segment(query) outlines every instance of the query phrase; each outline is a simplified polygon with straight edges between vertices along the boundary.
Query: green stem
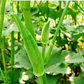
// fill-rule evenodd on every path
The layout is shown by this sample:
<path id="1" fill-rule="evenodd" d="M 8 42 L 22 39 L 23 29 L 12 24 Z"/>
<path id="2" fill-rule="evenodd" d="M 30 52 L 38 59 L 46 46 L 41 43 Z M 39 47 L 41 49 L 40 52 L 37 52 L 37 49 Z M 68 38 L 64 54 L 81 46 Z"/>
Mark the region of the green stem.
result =
<path id="1" fill-rule="evenodd" d="M 59 29 L 59 33 L 58 42 L 58 49 L 60 46 L 60 39 L 61 41 L 60 36 L 60 31 Z"/>
<path id="2" fill-rule="evenodd" d="M 1 45 L 3 44 L 3 51 L 5 48 L 5 36 L 2 36 L 4 37 L 0 40 L 2 40 L 2 44 Z"/>
<path id="3" fill-rule="evenodd" d="M 61 1 L 59 1 L 59 10 L 61 10 Z"/>
<path id="4" fill-rule="evenodd" d="M 60 47 L 60 39 L 61 41 L 60 36 L 60 31 L 59 29 L 59 33 L 58 42 L 58 47 Z M 61 13 L 61 1 L 59 1 L 59 10 Z M 60 22 L 60 18 L 59 16 L 59 20 Z"/>
<path id="5" fill-rule="evenodd" d="M 17 14 L 19 14 L 19 1 L 17 1 Z"/>
<path id="6" fill-rule="evenodd" d="M 46 73 L 44 73 L 42 77 L 43 77 L 43 80 L 44 84 L 48 84 L 47 77 L 46 78 Z"/>
<path id="7" fill-rule="evenodd" d="M 46 1 L 47 7 L 47 20 L 48 22 L 48 18 L 49 10 L 48 5 L 48 1 Z"/>
<path id="8" fill-rule="evenodd" d="M 38 77 L 40 84 L 44 84 L 43 81 L 43 80 L 42 76 L 40 76 Z"/>
<path id="9" fill-rule="evenodd" d="M 45 54 L 46 48 L 46 44 L 43 44 L 42 50 L 42 54 L 43 60 L 45 58 Z M 45 72 L 42 76 L 43 80 L 43 84 L 48 84 L 46 74 Z"/>
<path id="10" fill-rule="evenodd" d="M 5 78 L 3 72 L 1 68 L 0 67 L 1 74 L 3 78 L 5 84 L 6 84 Z"/>
<path id="11" fill-rule="evenodd" d="M 42 48 L 42 54 L 43 60 L 45 58 L 45 54 L 46 46 L 45 43 Z"/>
<path id="12" fill-rule="evenodd" d="M 59 23 L 57 27 L 57 29 L 54 36 L 51 44 L 45 58 L 45 64 L 47 64 L 50 58 L 51 53 L 54 43 L 56 39 L 57 35 L 59 32 L 63 19 L 65 15 L 70 2 L 71 1 L 68 1 L 62 15 L 60 19 Z"/>
<path id="13" fill-rule="evenodd" d="M 11 68 L 13 71 L 14 59 L 14 31 L 12 31 L 11 36 Z"/>
<path id="14" fill-rule="evenodd" d="M 17 1 L 17 13 L 19 16 L 19 1 Z M 18 42 L 20 42 L 20 32 L 18 32 Z"/>
<path id="15" fill-rule="evenodd" d="M 52 44 L 54 44 L 56 38 L 61 26 L 63 20 L 65 15 L 70 2 L 71 1 L 68 1 L 64 10 L 59 22 L 59 23 L 57 27 L 57 31 L 56 29 L 55 35 L 52 41 Z"/>
<path id="16" fill-rule="evenodd" d="M 3 26 L 4 18 L 4 14 L 5 8 L 6 0 L 1 0 L 0 2 L 1 2 L 0 6 L 1 4 L 0 11 L 0 40 L 1 42 L 1 38 Z"/>
<path id="17" fill-rule="evenodd" d="M 33 24 L 32 23 L 32 20 L 30 10 L 30 1 L 21 1 L 20 3 L 22 11 L 23 14 L 26 27 L 32 35 L 35 39 Z"/>
<path id="18" fill-rule="evenodd" d="M 6 82 L 7 84 L 7 72 L 6 67 L 4 54 L 3 47 L 4 44 L 2 44 L 1 47 L 1 51 L 3 63 L 4 68 L 5 72 Z"/>

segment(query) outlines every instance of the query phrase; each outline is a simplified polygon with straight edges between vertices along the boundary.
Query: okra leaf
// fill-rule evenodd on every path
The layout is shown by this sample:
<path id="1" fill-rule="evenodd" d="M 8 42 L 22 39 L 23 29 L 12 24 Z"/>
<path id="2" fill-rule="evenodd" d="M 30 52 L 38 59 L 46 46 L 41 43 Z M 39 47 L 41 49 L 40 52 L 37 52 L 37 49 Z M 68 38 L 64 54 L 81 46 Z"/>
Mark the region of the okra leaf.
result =
<path id="1" fill-rule="evenodd" d="M 64 56 L 64 63 L 83 63 L 84 61 L 84 57 L 81 55 L 77 53 L 75 53 L 71 51 L 64 51 L 60 54 L 63 56 Z"/>
<path id="2" fill-rule="evenodd" d="M 53 48 L 53 52 L 54 50 L 55 49 L 55 53 L 56 51 L 57 53 L 61 51 L 61 48 L 55 48 Z M 38 46 L 40 52 L 42 55 L 42 47 L 40 46 Z M 45 52 L 45 54 L 47 54 L 49 47 L 50 46 L 47 46 Z"/>
<path id="3" fill-rule="evenodd" d="M 79 32 L 72 34 L 72 37 L 77 41 L 82 35 L 84 38 L 84 33 L 77 33 Z"/>
<path id="4" fill-rule="evenodd" d="M 67 33 L 71 35 L 71 37 L 77 41 L 81 36 L 84 37 L 84 26 L 83 25 L 79 25 L 79 26 L 75 28 L 75 26 L 68 25 L 64 25 L 63 29 L 62 27 L 62 32 L 63 30 L 65 35 Z"/>
<path id="5" fill-rule="evenodd" d="M 15 59 L 14 57 L 15 62 L 15 66 L 21 67 L 22 69 L 22 67 L 27 69 L 32 68 L 32 66 L 30 62 L 27 54 L 25 48 L 22 48 L 22 49 L 18 51 L 15 55 Z"/>
<path id="6" fill-rule="evenodd" d="M 75 26 L 71 25 L 73 26 L 67 24 L 66 23 L 62 29 L 63 31 L 68 32 L 75 32 Z"/>
<path id="7" fill-rule="evenodd" d="M 61 76 L 59 75 L 51 76 L 53 75 L 47 75 L 48 83 L 49 84 L 57 84 L 58 80 Z"/>
<path id="8" fill-rule="evenodd" d="M 62 8 L 60 12 L 58 9 L 57 9 L 55 4 L 52 4 L 55 6 L 51 7 L 47 7 L 46 3 L 42 3 L 44 2 L 40 3 L 39 8 L 41 13 L 44 15 L 48 13 L 48 16 L 53 19 L 56 19 L 62 15 L 63 10 Z"/>
<path id="9" fill-rule="evenodd" d="M 55 47 L 52 51 L 52 52 L 49 63 L 45 66 L 45 71 L 48 73 L 52 73 L 57 74 L 61 73 L 65 74 L 68 69 L 69 71 L 69 72 L 66 73 L 70 73 L 70 69 L 68 66 L 65 65 L 68 64 L 74 63 L 75 65 L 75 63 L 79 64 L 84 62 L 84 57 L 82 57 L 82 55 L 69 51 L 64 51 L 56 52 L 56 51 Z"/>
<path id="10" fill-rule="evenodd" d="M 57 84 L 58 80 L 61 76 L 62 75 L 54 75 L 46 74 L 48 82 L 48 84 Z M 38 83 L 36 84 L 40 84 L 38 79 L 34 80 Z"/>
<path id="11" fill-rule="evenodd" d="M 39 6 L 39 8 L 43 14 L 47 14 L 47 10 L 48 12 L 47 7 L 46 3 L 41 2 Z"/>
<path id="12" fill-rule="evenodd" d="M 71 69 L 67 66 L 65 64 L 61 63 L 62 64 L 56 64 L 46 67 L 45 66 L 45 71 L 47 74 L 51 74 L 55 75 L 60 74 L 70 74 L 71 73 Z"/>
<path id="13" fill-rule="evenodd" d="M 12 31 L 19 32 L 19 31 L 15 23 L 13 23 L 9 26 L 10 27 L 2 31 L 2 34 L 5 36 L 9 36 L 10 35 Z"/>
<path id="14" fill-rule="evenodd" d="M 81 50 L 79 50 L 80 55 L 83 55 L 84 57 L 84 48 L 81 52 Z"/>
<path id="15" fill-rule="evenodd" d="M 76 29 L 76 31 L 80 33 L 84 33 L 84 25 L 79 25 Z"/>
<path id="16" fill-rule="evenodd" d="M 3 29 L 8 28 L 9 24 L 9 20 L 8 22 L 9 18 L 4 18 L 4 23 L 3 28 L 5 28 Z"/>
<path id="17" fill-rule="evenodd" d="M 70 77 L 71 84 L 84 84 L 84 78 L 74 77 Z"/>
<path id="18" fill-rule="evenodd" d="M 75 29 L 76 33 L 72 33 L 72 37 L 76 40 L 78 40 L 78 38 L 82 37 L 80 36 L 84 37 L 84 26 L 82 25 L 80 25 Z"/>
<path id="19" fill-rule="evenodd" d="M 15 69 L 14 67 L 13 71 L 9 70 L 8 73 L 10 79 L 10 83 L 7 84 L 19 84 L 19 79 L 21 76 L 22 71 L 19 69 Z"/>
<path id="20" fill-rule="evenodd" d="M 11 4 L 8 0 L 6 3 L 5 12 L 5 14 L 9 15 L 13 12 L 12 7 L 12 1 Z"/>
<path id="21" fill-rule="evenodd" d="M 54 64 L 57 63 L 55 64 L 59 63 L 63 63 L 61 62 L 66 63 L 80 63 L 84 62 L 84 57 L 81 55 L 77 53 L 75 53 L 71 51 L 64 51 L 56 52 L 56 51 L 55 47 L 52 51 L 51 58 L 50 56 L 50 61 L 47 66 L 49 65 L 49 66 Z"/>

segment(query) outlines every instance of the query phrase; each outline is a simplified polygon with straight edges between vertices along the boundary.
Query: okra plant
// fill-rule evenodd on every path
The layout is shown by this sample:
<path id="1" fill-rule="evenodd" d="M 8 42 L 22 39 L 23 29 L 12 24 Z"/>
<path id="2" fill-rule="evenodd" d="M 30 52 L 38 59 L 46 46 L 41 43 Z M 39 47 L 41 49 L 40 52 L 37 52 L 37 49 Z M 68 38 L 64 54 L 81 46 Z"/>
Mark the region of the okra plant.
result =
<path id="1" fill-rule="evenodd" d="M 50 24 L 49 26 L 50 22 L 49 20 L 43 27 L 41 35 L 41 42 L 43 43 L 42 54 L 43 60 L 45 58 L 45 54 L 46 44 L 49 43 L 49 38 L 50 28 L 49 29 Z"/>
<path id="2" fill-rule="evenodd" d="M 33 71 L 34 75 L 38 76 L 40 83 L 43 84 L 43 81 L 41 76 L 44 74 L 44 62 L 40 52 L 36 43 L 32 35 L 23 24 L 17 15 L 12 15 L 12 16 L 18 27 L 22 35 L 26 49 L 29 56 L 29 58 L 33 67 L 34 73 Z M 49 26 L 50 20 L 44 27 L 42 33 L 42 43 L 47 43 L 49 38 Z M 58 32 L 63 20 L 63 18 L 65 14 L 67 9 L 70 2 L 71 1 L 68 1 L 63 13 L 63 15 L 62 15 L 60 23 L 58 25 L 57 31 L 55 37 L 53 38 L 55 38 Z M 51 54 L 51 51 L 48 51 L 49 54 Z M 54 39 L 52 43 L 53 45 L 54 43 Z M 49 61 L 49 58 L 45 58 L 48 59 Z M 25 2 L 20 2 L 23 3 Z M 45 35 L 45 39 L 44 37 Z"/>
<path id="3" fill-rule="evenodd" d="M 84 55 L 83 45 L 84 36 L 83 25 L 78 25 L 79 21 L 78 19 L 81 15 L 83 23 L 83 16 L 82 10 L 84 13 L 83 7 L 84 9 L 83 3 L 75 1 L 36 1 L 38 0 L 32 1 L 17 1 L 7 0 L 9 1 L 4 0 L 0 0 L 0 84 L 65 84 L 63 83 L 71 84 L 79 84 L 80 80 L 80 84 L 84 84 Z M 74 21 L 72 23 L 71 19 L 72 20 Z M 82 4 L 81 6 L 78 4 Z M 80 9 L 81 11 L 78 10 Z M 72 78 L 73 80 L 70 79 Z"/>

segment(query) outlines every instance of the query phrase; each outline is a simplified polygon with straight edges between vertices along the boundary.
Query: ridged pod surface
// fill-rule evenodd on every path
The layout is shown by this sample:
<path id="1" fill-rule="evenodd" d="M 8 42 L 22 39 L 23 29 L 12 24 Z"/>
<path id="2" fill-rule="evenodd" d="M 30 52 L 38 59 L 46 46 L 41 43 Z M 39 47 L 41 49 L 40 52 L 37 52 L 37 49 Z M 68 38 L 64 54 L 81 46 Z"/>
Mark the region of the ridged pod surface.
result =
<path id="1" fill-rule="evenodd" d="M 49 27 L 50 21 L 48 21 L 43 27 L 41 37 L 41 42 L 45 44 L 49 42 L 49 38 L 50 28 Z"/>
<path id="2" fill-rule="evenodd" d="M 33 71 L 34 75 L 38 76 L 42 76 L 44 73 L 44 66 L 43 59 L 37 45 L 32 35 L 31 34 L 23 24 L 17 15 L 12 15 L 12 17 L 17 25 L 22 35 L 24 41 L 25 47 L 27 51 L 30 61 L 33 67 Z"/>

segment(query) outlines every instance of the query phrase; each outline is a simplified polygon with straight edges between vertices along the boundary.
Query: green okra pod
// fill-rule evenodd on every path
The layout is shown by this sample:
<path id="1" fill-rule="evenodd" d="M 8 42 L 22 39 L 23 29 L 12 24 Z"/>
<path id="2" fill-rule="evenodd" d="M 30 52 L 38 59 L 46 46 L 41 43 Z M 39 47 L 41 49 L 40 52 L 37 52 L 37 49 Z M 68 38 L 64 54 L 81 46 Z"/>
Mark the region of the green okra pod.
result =
<path id="1" fill-rule="evenodd" d="M 48 21 L 43 27 L 41 37 L 41 41 L 44 45 L 45 44 L 49 42 L 49 38 L 50 28 L 49 27 L 50 21 Z"/>
<path id="2" fill-rule="evenodd" d="M 44 66 L 43 59 L 37 45 L 32 35 L 31 34 L 23 24 L 17 15 L 12 15 L 12 17 L 17 25 L 20 31 L 20 32 L 22 35 L 24 41 L 25 47 L 27 51 L 30 61 L 33 67 L 33 71 L 34 75 L 38 76 L 42 76 L 44 73 Z"/>

